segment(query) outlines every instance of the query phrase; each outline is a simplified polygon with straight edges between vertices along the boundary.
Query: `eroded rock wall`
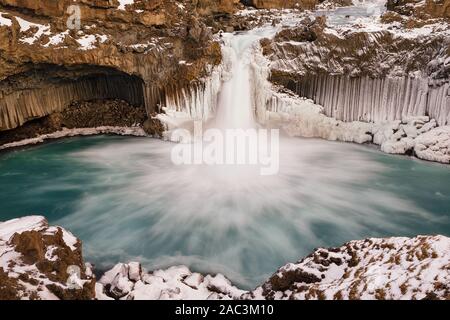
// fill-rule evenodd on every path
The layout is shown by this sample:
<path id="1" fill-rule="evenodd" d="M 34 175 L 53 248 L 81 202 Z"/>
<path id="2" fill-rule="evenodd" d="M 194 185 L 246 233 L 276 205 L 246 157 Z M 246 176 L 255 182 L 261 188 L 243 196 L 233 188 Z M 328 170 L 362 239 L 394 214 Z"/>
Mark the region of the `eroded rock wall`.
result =
<path id="1" fill-rule="evenodd" d="M 9 92 L 0 92 L 0 130 L 7 130 L 15 128 L 22 125 L 28 121 L 57 112 L 62 111 L 72 103 L 76 101 L 84 101 L 100 99 L 122 99 L 133 105 L 144 105 L 144 96 L 143 81 L 139 78 L 114 72 L 111 74 L 95 74 L 88 76 L 84 76 L 77 80 L 63 79 L 58 79 L 52 82 L 48 80 L 45 76 L 41 83 L 36 83 L 28 88 L 27 87 Z M 25 81 L 26 77 L 16 79 L 16 81 Z M 34 77 L 42 78 L 35 74 Z"/>
<path id="2" fill-rule="evenodd" d="M 119 98 L 134 104 L 138 103 L 146 106 L 149 115 L 158 110 L 160 104 L 165 102 L 167 93 L 177 95 L 184 88 L 189 88 L 192 83 L 202 83 L 204 77 L 209 75 L 211 68 L 221 62 L 220 46 L 212 37 L 212 33 L 205 23 L 215 19 L 215 15 L 229 15 L 237 9 L 238 0 L 206 1 L 189 0 L 181 1 L 163 0 L 155 1 L 135 1 L 130 5 L 119 7 L 119 1 L 25 1 L 1 0 L 0 5 L 0 101 L 0 131 L 14 128 L 30 120 L 59 111 L 76 99 Z M 35 69 L 50 65 L 49 72 L 53 70 L 52 66 L 59 66 L 69 69 L 81 69 L 69 75 L 49 74 L 51 81 L 44 80 Z M 80 10 L 80 30 L 69 29 L 67 23 L 72 11 L 67 11 L 69 5 L 76 5 Z M 112 74 L 123 74 L 122 78 L 108 75 L 105 79 L 101 74 L 95 79 L 100 68 L 109 68 Z M 167 91 L 168 86 L 176 89 Z M 37 80 L 43 80 L 37 86 Z"/>

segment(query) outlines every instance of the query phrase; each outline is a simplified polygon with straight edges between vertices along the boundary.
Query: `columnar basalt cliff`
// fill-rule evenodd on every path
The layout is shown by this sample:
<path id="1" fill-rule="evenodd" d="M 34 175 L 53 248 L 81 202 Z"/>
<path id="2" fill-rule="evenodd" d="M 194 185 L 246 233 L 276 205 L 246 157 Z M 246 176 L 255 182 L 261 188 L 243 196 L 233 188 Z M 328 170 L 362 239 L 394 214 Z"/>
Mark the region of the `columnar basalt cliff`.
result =
<path id="1" fill-rule="evenodd" d="M 0 130 L 14 129 L 28 121 L 64 109 L 73 101 L 97 99 L 122 99 L 134 105 L 144 105 L 149 115 L 158 110 L 158 104 L 164 102 L 166 96 L 202 80 L 221 59 L 220 45 L 212 39 L 212 33 L 204 22 L 217 14 L 228 15 L 235 11 L 238 1 L 135 1 L 131 4 L 123 6 L 117 1 L 62 1 L 54 2 L 1 0 L 0 5 L 0 101 Z M 75 23 L 78 11 L 80 15 L 80 29 L 70 25 Z M 168 87 L 175 88 L 167 92 Z"/>
<path id="2" fill-rule="evenodd" d="M 284 24 L 274 37 L 260 40 L 263 55 L 266 59 L 271 81 L 279 93 L 267 96 L 265 101 L 267 113 L 259 112 L 259 117 L 267 121 L 284 122 L 284 127 L 291 135 L 323 138 L 333 140 L 379 144 L 383 152 L 415 155 L 423 159 L 450 163 L 450 91 L 450 43 L 449 22 L 446 15 L 429 13 L 425 15 L 407 14 L 387 10 L 383 2 L 369 1 L 339 11 L 334 4 L 329 2 L 320 5 L 314 16 L 308 14 L 300 15 L 296 22 Z M 421 7 L 427 3 L 421 2 L 415 5 Z M 427 138 L 418 138 L 427 132 Z M 302 102 L 301 97 L 312 99 Z"/>
<path id="3" fill-rule="evenodd" d="M 271 61 L 271 80 L 286 87 L 300 95 L 313 99 L 319 104 L 324 106 L 327 115 L 346 121 L 366 121 L 399 120 L 408 116 L 422 116 L 427 115 L 437 120 L 439 125 L 445 125 L 450 122 L 449 73 L 448 61 L 450 41 L 446 29 L 439 28 L 433 33 L 420 37 L 420 42 L 414 35 L 414 30 L 394 31 L 388 28 L 382 29 L 384 25 L 379 26 L 380 30 L 375 32 L 363 30 L 350 31 L 345 28 L 337 31 L 326 26 L 326 20 L 320 17 L 313 21 L 306 18 L 300 26 L 283 30 L 272 40 L 262 40 L 263 51 Z"/>

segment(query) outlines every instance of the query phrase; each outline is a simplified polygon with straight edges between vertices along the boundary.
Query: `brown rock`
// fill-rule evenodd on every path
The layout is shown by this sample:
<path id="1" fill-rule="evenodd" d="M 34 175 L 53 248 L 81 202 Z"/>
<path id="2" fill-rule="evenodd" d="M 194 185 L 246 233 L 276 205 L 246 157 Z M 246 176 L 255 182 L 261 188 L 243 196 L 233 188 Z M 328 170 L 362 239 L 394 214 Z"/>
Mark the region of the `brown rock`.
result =
<path id="1" fill-rule="evenodd" d="M 23 290 L 23 286 L 19 285 L 17 281 L 17 279 L 8 277 L 8 275 L 4 270 L 4 269 L 0 267 L 0 300 L 16 300 L 20 298 L 19 293 L 20 290 Z"/>
<path id="2" fill-rule="evenodd" d="M 284 291 L 288 289 L 295 283 L 302 283 L 309 284 L 319 282 L 322 280 L 313 274 L 304 271 L 300 269 L 297 269 L 292 271 L 282 271 L 280 275 L 277 273 L 270 278 L 269 281 L 272 290 L 277 291 Z"/>
<path id="3" fill-rule="evenodd" d="M 63 287 L 56 284 L 52 284 L 45 286 L 61 300 L 91 300 L 95 299 L 95 281 L 91 281 L 86 283 L 85 283 L 82 289 L 68 289 Z"/>
<path id="4" fill-rule="evenodd" d="M 15 246 L 15 250 L 23 254 L 22 259 L 26 264 L 34 264 L 44 259 L 45 251 L 45 246 L 42 238 L 42 234 L 36 231 L 27 231 L 20 234 L 15 234 L 11 241 Z"/>
<path id="5" fill-rule="evenodd" d="M 34 299 L 47 298 L 40 294 L 47 289 L 61 299 L 95 299 L 95 278 L 88 275 L 82 256 L 81 242 L 74 237 L 68 245 L 65 239 L 73 237 L 60 227 L 49 227 L 46 219 L 40 218 L 39 224 L 29 230 L 16 232 L 3 246 L 8 249 L 20 253 L 20 257 L 14 257 L 8 262 L 6 270 L 0 268 L 0 299 L 19 299 L 23 298 Z M 83 283 L 83 288 L 75 290 L 66 285 L 69 276 L 68 271 L 70 267 L 77 266 L 80 271 L 79 278 Z"/>
<path id="6" fill-rule="evenodd" d="M 248 0 L 243 2 L 245 5 L 249 5 L 259 9 L 274 9 L 291 8 L 295 8 L 309 10 L 313 9 L 320 2 L 316 0 Z"/>
<path id="7" fill-rule="evenodd" d="M 204 24 L 219 15 L 233 13 L 240 2 L 235 0 L 211 1 L 183 0 L 183 10 L 178 5 L 181 1 L 169 0 L 138 1 L 124 10 L 117 10 L 118 0 L 100 0 L 96 1 L 84 0 L 78 3 L 81 10 L 81 26 L 85 36 L 104 35 L 108 37 L 102 44 L 98 40 L 90 50 L 80 50 L 78 30 L 70 30 L 56 47 L 45 46 L 50 40 L 49 36 L 42 36 L 31 45 L 20 40 L 35 33 L 32 27 L 25 33 L 21 32 L 15 16 L 19 16 L 27 21 L 50 26 L 51 35 L 66 31 L 67 7 L 73 1 L 38 1 L 0 0 L 0 5 L 5 5 L 3 17 L 11 19 L 13 26 L 0 26 L 0 81 L 0 114 L 0 131 L 13 129 L 25 123 L 63 110 L 75 101 L 98 99 L 121 99 L 133 104 L 145 105 L 148 114 L 157 110 L 157 105 L 164 102 L 164 88 L 168 83 L 177 87 L 185 87 L 207 75 L 210 66 L 221 62 L 221 54 L 211 36 L 211 32 Z M 190 61 L 181 72 L 178 66 L 180 60 Z M 134 10 L 144 10 L 139 13 Z"/>
<path id="8" fill-rule="evenodd" d="M 143 128 L 146 133 L 151 136 L 156 137 L 162 137 L 163 133 L 165 130 L 164 125 L 158 119 L 152 118 L 148 118 L 144 123 Z"/>

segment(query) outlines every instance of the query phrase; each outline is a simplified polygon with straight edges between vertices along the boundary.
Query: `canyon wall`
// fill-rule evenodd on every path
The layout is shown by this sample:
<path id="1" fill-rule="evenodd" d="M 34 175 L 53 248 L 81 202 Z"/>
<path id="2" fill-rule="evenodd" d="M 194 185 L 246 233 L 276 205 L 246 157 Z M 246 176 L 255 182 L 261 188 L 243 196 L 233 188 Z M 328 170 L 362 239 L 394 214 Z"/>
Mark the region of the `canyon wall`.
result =
<path id="1" fill-rule="evenodd" d="M 133 104 L 145 105 L 149 115 L 159 110 L 173 95 L 174 99 L 185 91 L 202 83 L 213 67 L 221 62 L 220 46 L 205 23 L 213 23 L 215 15 L 226 16 L 235 11 L 239 2 L 235 0 L 208 1 L 186 0 L 182 1 L 162 0 L 149 2 L 138 0 L 124 7 L 119 7 L 119 1 L 28 1 L 0 0 L 0 131 L 15 128 L 30 120 L 62 110 L 75 100 L 108 99 L 121 99 Z M 80 29 L 69 29 L 67 23 L 71 13 L 66 10 L 71 3 L 80 7 Z"/>
<path id="2" fill-rule="evenodd" d="M 126 101 L 133 105 L 144 105 L 144 101 L 143 82 L 139 78 L 126 75 L 112 74 L 114 75 L 102 75 L 86 76 L 76 80 L 60 80 L 56 83 L 44 83 L 41 87 L 19 90 L 15 90 L 10 93 L 0 94 L 0 130 L 6 130 L 15 128 L 22 125 L 27 121 L 61 111 L 75 101 L 84 101 L 102 99 L 121 99 Z"/>
<path id="3" fill-rule="evenodd" d="M 205 118 L 215 111 L 221 75 L 217 73 L 222 61 L 219 36 L 212 34 L 221 30 L 239 30 L 254 23 L 253 27 L 270 21 L 277 26 L 283 14 L 261 10 L 253 14 L 233 15 L 244 5 L 266 8 L 296 7 L 300 9 L 312 8 L 318 4 L 315 0 L 296 1 L 174 0 L 140 1 L 119 8 L 119 1 L 81 1 L 77 3 L 81 9 L 81 30 L 69 30 L 66 24 L 68 16 L 67 7 L 70 2 L 0 0 L 0 130 L 11 130 L 29 121 L 62 110 L 76 100 L 109 99 L 121 99 L 133 105 L 144 105 L 148 115 L 162 112 L 162 106 L 175 112 L 183 111 L 193 118 Z M 436 119 L 439 125 L 449 124 L 450 38 L 445 24 L 431 19 L 422 21 L 414 15 L 399 14 L 406 4 L 396 4 L 382 19 L 346 26 L 333 26 L 322 16 L 313 19 L 310 14 L 301 14 L 301 10 L 291 10 L 297 15 L 292 26 L 284 25 L 274 39 L 264 39 L 261 44 L 274 83 L 283 86 L 324 106 L 326 115 L 346 121 L 373 121 L 392 120 L 413 115 L 427 115 Z M 436 3 L 437 12 L 436 19 L 445 19 L 446 1 Z M 336 6 L 349 3 L 340 0 L 324 2 Z"/>

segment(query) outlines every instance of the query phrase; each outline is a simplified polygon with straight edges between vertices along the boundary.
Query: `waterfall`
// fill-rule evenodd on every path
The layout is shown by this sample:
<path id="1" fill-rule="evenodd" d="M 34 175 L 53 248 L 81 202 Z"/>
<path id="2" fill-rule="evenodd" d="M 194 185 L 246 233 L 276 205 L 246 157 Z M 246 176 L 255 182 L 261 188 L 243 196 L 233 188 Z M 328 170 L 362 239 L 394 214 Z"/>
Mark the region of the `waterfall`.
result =
<path id="1" fill-rule="evenodd" d="M 260 39 L 273 36 L 278 28 L 268 26 L 241 33 L 225 33 L 221 34 L 223 60 L 221 65 L 213 68 L 210 75 L 199 83 L 195 83 L 186 88 L 168 88 L 162 100 L 162 105 L 166 115 L 161 115 L 157 117 L 166 124 L 170 130 L 178 126 L 183 127 L 190 127 L 185 124 L 194 120 L 201 120 L 211 127 L 221 129 L 254 128 L 258 122 L 264 123 L 266 111 L 266 103 L 271 93 L 271 85 L 268 80 L 269 72 L 268 61 L 262 56 L 259 43 Z"/>
<path id="2" fill-rule="evenodd" d="M 256 125 L 255 116 L 255 112 L 258 101 L 255 92 L 260 92 L 252 84 L 255 78 L 253 60 L 256 43 L 259 38 L 256 34 L 249 33 L 235 35 L 229 34 L 224 35 L 224 44 L 222 50 L 224 58 L 224 66 L 226 66 L 226 71 L 224 74 L 222 87 L 219 95 L 218 112 L 216 117 L 215 126 L 218 128 L 230 128 L 234 129 L 239 128 L 254 128 Z"/>

